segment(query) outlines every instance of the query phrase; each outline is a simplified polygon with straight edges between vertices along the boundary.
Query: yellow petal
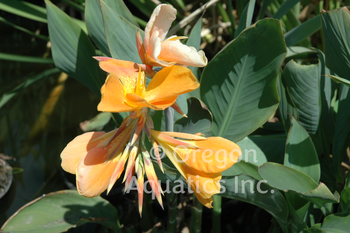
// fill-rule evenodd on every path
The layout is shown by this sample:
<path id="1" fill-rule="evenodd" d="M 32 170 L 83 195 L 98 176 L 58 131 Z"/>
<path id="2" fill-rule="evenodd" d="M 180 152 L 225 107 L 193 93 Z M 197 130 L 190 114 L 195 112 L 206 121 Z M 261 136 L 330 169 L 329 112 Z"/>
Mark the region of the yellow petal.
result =
<path id="1" fill-rule="evenodd" d="M 88 151 L 92 149 L 97 145 L 98 145 L 100 141 L 97 141 L 93 142 L 93 140 L 107 133 L 103 132 L 89 132 L 78 136 L 71 141 L 64 149 L 61 154 L 62 163 L 61 164 L 62 168 L 66 171 L 70 173 L 75 174 L 77 166 L 80 160 Z"/>
<path id="2" fill-rule="evenodd" d="M 197 52 L 197 51 L 194 47 L 190 47 L 181 43 L 179 40 L 175 40 L 171 38 L 162 43 L 161 47 L 161 51 L 158 57 L 159 60 L 161 60 L 169 62 L 175 62 L 179 64 L 190 66 L 201 67 L 206 66 L 208 61 L 203 51 L 201 50 Z"/>
<path id="3" fill-rule="evenodd" d="M 106 82 L 102 88 L 101 87 L 101 92 L 102 96 L 101 101 L 98 106 L 98 110 L 100 111 L 109 112 L 122 112 L 131 111 L 134 109 L 133 108 L 125 104 L 126 100 L 124 92 L 124 88 L 123 85 L 119 79 L 118 75 L 114 73 L 111 73 L 107 78 Z"/>
<path id="4" fill-rule="evenodd" d="M 180 66 L 173 66 L 169 67 L 165 67 L 155 75 L 147 87 L 144 97 L 150 104 L 156 105 L 156 103 L 176 97 L 181 94 L 183 94 L 194 90 L 198 88 L 199 84 L 196 78 L 193 74 L 190 69 Z"/>

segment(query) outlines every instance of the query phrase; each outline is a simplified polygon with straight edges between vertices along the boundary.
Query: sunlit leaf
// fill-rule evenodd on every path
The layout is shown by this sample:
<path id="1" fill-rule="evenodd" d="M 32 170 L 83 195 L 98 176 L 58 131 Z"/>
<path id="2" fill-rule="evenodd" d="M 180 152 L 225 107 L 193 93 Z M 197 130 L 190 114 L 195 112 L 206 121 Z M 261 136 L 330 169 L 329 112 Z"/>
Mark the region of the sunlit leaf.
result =
<path id="1" fill-rule="evenodd" d="M 212 113 L 214 118 L 212 134 L 217 136 L 221 136 L 236 142 L 248 135 L 259 127 L 270 118 L 278 106 L 279 100 L 276 84 L 276 80 L 278 72 L 286 54 L 286 49 L 279 21 L 272 19 L 265 19 L 248 28 L 239 35 L 236 39 L 231 42 L 220 52 L 216 56 L 205 68 L 202 75 L 200 90 L 202 99 Z"/>
<path id="2" fill-rule="evenodd" d="M 38 198 L 24 206 L 8 219 L 1 229 L 3 231 L 14 232 L 38 232 L 36 233 L 62 232 L 74 227 L 90 222 L 101 224 L 108 228 L 112 229 L 116 232 L 122 232 L 121 227 L 118 221 L 118 214 L 116 209 L 108 202 L 101 197 L 87 198 L 80 195 L 77 191 L 69 190 L 65 190 L 48 194 Z"/>

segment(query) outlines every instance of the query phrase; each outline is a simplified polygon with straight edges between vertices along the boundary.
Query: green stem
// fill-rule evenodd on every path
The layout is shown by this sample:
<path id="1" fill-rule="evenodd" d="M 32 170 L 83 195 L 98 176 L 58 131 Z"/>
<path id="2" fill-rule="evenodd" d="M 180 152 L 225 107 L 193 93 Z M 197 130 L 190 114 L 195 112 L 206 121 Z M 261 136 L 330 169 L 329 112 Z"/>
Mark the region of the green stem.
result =
<path id="1" fill-rule="evenodd" d="M 218 2 L 216 3 L 223 22 L 229 22 L 231 21 L 229 16 L 223 7 L 221 2 Z M 233 30 L 232 32 L 232 27 L 229 27 L 228 30 L 232 38 L 233 38 L 234 34 Z M 230 15 L 230 12 L 229 13 Z M 231 23 L 232 25 L 232 22 Z"/>
<path id="2" fill-rule="evenodd" d="M 203 206 L 198 200 L 194 194 L 193 195 L 193 205 L 191 208 L 191 233 L 199 233 L 201 232 L 202 218 Z"/>
<path id="3" fill-rule="evenodd" d="M 212 232 L 221 232 L 221 206 L 222 200 L 221 196 L 215 195 L 213 197 L 213 208 L 212 225 Z"/>
<path id="4" fill-rule="evenodd" d="M 170 192 L 167 197 L 168 207 L 169 208 L 168 213 L 168 220 L 167 233 L 175 233 L 176 231 L 176 226 L 177 208 L 177 194 L 173 193 L 175 192 Z"/>
<path id="5" fill-rule="evenodd" d="M 177 206 L 177 196 L 174 192 L 170 192 L 167 197 L 168 207 L 169 208 L 168 213 L 168 220 L 167 233 L 172 233 L 176 232 L 176 226 Z M 164 110 L 164 114 L 165 120 L 166 131 L 173 131 L 174 121 L 174 111 L 172 108 L 168 108 Z"/>

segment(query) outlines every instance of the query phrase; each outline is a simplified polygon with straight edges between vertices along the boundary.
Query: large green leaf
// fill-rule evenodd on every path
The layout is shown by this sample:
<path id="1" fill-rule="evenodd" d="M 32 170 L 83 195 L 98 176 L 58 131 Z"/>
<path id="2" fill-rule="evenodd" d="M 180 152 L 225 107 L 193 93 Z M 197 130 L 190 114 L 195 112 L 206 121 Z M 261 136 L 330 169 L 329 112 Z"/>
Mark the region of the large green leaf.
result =
<path id="1" fill-rule="evenodd" d="M 124 60 L 132 61 L 137 63 L 141 63 L 141 61 L 138 54 L 136 42 L 136 34 L 137 30 L 140 30 L 140 33 L 144 34 L 140 29 L 121 16 L 106 3 L 105 1 L 101 0 L 101 5 L 102 13 L 104 24 L 104 28 L 110 52 L 113 58 Z"/>
<path id="2" fill-rule="evenodd" d="M 325 214 L 329 214 L 331 211 L 328 204 L 331 203 L 337 203 L 338 200 L 323 183 L 318 184 L 309 176 L 292 168 L 280 164 L 272 163 L 268 162 L 260 166 L 258 171 L 260 175 L 270 186 L 281 190 L 288 191 L 292 191 L 300 194 L 304 198 L 312 202 L 318 206 Z"/>
<path id="3" fill-rule="evenodd" d="M 346 213 L 348 214 L 340 213 L 342 214 L 335 214 L 327 216 L 324 220 L 321 226 L 317 225 L 309 229 L 308 228 L 308 232 L 313 233 L 323 232 L 330 233 L 347 233 L 349 232 L 350 224 L 350 214 Z"/>
<path id="4" fill-rule="evenodd" d="M 52 45 L 52 52 L 55 65 L 70 76 L 76 79 L 90 88 L 95 94 L 100 95 L 100 88 L 102 85 L 102 81 L 100 78 L 100 70 L 98 66 L 98 62 L 92 58 L 95 54 L 95 49 L 85 32 L 67 15 L 56 6 L 50 2 L 46 1 L 48 16 L 48 24 L 50 37 Z"/>
<path id="5" fill-rule="evenodd" d="M 324 39 L 325 47 L 326 63 L 327 67 L 341 77 L 345 79 L 350 80 L 350 19 L 350 11 L 345 7 L 333 11 L 321 13 L 322 25 L 322 30 Z"/>
<path id="6" fill-rule="evenodd" d="M 280 98 L 280 103 L 278 108 L 280 115 L 280 117 L 284 127 L 286 133 L 288 133 L 291 126 L 291 116 L 293 116 L 297 119 L 299 119 L 299 114 L 297 109 L 290 96 L 290 94 L 287 88 L 286 83 L 282 76 L 281 71 L 277 79 L 277 85 L 278 91 Z"/>
<path id="7" fill-rule="evenodd" d="M 341 193 L 340 204 L 342 211 L 343 212 L 345 212 L 350 213 L 350 189 L 348 186 L 346 189 L 345 187 Z"/>
<path id="8" fill-rule="evenodd" d="M 85 5 L 85 19 L 87 28 L 89 35 L 94 42 L 101 51 L 105 54 L 110 57 L 111 56 L 106 38 L 103 24 L 103 20 L 101 11 L 100 2 L 99 0 L 86 0 Z"/>
<path id="9" fill-rule="evenodd" d="M 249 203 L 257 206 L 263 209 L 272 215 L 277 221 L 284 232 L 299 232 L 307 226 L 298 218 L 294 218 L 292 211 L 294 211 L 289 208 L 288 204 L 281 193 L 277 190 L 272 188 L 265 184 L 265 181 L 261 180 L 261 181 L 256 180 L 246 175 L 235 176 L 223 177 L 221 185 L 223 186 L 223 191 L 220 195 L 228 198 L 235 199 Z"/>
<path id="10" fill-rule="evenodd" d="M 308 175 L 317 183 L 319 182 L 320 178 L 320 166 L 317 153 L 313 143 L 311 139 L 306 131 L 293 116 L 292 118 L 292 125 L 289 131 L 287 140 L 285 158 L 284 165 L 295 169 Z"/>
<path id="11" fill-rule="evenodd" d="M 243 31 L 236 39 L 231 42 L 220 52 L 213 59 L 204 70 L 202 76 L 200 89 L 202 100 L 206 103 L 213 115 L 214 119 L 212 134 L 217 136 L 221 136 L 236 142 L 242 139 L 258 128 L 272 116 L 278 105 L 279 101 L 276 85 L 276 80 L 277 74 L 284 59 L 286 54 L 286 49 L 279 21 L 272 19 L 265 19 L 250 27 Z"/>
<path id="12" fill-rule="evenodd" d="M 210 134 L 212 123 L 212 115 L 204 104 L 203 102 L 196 98 L 192 97 L 192 98 L 187 99 L 188 107 L 188 112 L 187 117 L 188 118 L 184 117 L 176 121 L 174 127 L 174 131 L 181 132 L 189 133 L 193 134 L 197 133 L 201 133 L 207 136 L 211 135 Z"/>
<path id="13" fill-rule="evenodd" d="M 269 161 L 272 162 L 282 163 L 283 161 L 285 150 L 286 140 L 286 136 L 277 136 L 273 135 L 265 136 L 257 136 L 253 135 L 245 138 L 237 143 L 240 147 L 242 151 L 242 155 L 240 159 L 246 162 L 248 162 L 257 166 Z"/>
<path id="14" fill-rule="evenodd" d="M 93 222 L 101 224 L 117 232 L 122 232 L 118 219 L 118 214 L 116 209 L 108 202 L 101 197 L 87 198 L 80 195 L 77 191 L 69 190 L 65 190 L 48 194 L 38 198 L 19 209 L 3 226 L 1 230 L 6 232 L 10 232 L 14 233 L 19 232 L 47 233 L 52 232 L 62 232 L 74 227 L 90 222 Z"/>
<path id="15" fill-rule="evenodd" d="M 341 162 L 342 162 L 346 152 L 346 147 L 347 149 L 349 141 L 350 125 L 350 96 L 349 87 L 342 85 L 340 89 L 339 96 L 339 103 L 337 117 L 336 115 L 335 135 L 333 143 L 332 163 L 332 167 L 336 174 L 337 179 L 338 183 L 343 181 L 343 176 L 341 170 Z"/>
<path id="16" fill-rule="evenodd" d="M 321 111 L 320 94 L 319 86 L 320 72 L 321 72 L 319 64 L 315 65 L 300 65 L 293 61 L 290 61 L 285 67 L 283 71 L 283 77 L 285 80 L 289 94 L 298 111 L 299 115 L 299 120 L 302 126 L 311 134 L 315 134 L 318 128 Z"/>

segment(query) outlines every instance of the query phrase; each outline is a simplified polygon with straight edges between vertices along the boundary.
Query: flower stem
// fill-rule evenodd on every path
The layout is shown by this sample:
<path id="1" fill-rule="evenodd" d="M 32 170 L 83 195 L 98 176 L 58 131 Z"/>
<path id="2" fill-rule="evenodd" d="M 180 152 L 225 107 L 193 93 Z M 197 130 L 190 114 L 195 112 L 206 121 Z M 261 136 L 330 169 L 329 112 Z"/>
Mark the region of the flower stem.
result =
<path id="1" fill-rule="evenodd" d="M 202 218 L 203 206 L 198 200 L 194 194 L 193 195 L 193 204 L 191 208 L 191 233 L 199 233 L 201 232 Z"/>
<path id="2" fill-rule="evenodd" d="M 169 210 L 168 211 L 168 220 L 167 233 L 175 233 L 176 231 L 176 226 L 177 208 L 177 194 L 173 193 L 175 192 L 170 192 L 167 197 L 168 197 L 167 201 Z"/>
<path id="3" fill-rule="evenodd" d="M 212 225 L 212 232 L 221 232 L 221 204 L 222 200 L 221 196 L 215 195 L 213 195 L 213 208 Z"/>
<path id="4" fill-rule="evenodd" d="M 164 111 L 165 123 L 166 131 L 173 131 L 174 121 L 174 111 L 173 109 L 169 107 L 170 108 L 166 108 Z"/>
<path id="5" fill-rule="evenodd" d="M 169 210 L 168 211 L 168 220 L 167 233 L 175 233 L 176 231 L 176 226 L 177 206 L 177 196 L 174 192 L 170 192 L 167 197 L 168 197 L 167 201 Z M 168 108 L 164 110 L 164 114 L 165 120 L 166 131 L 173 131 L 174 121 L 174 112 L 172 108 Z"/>

